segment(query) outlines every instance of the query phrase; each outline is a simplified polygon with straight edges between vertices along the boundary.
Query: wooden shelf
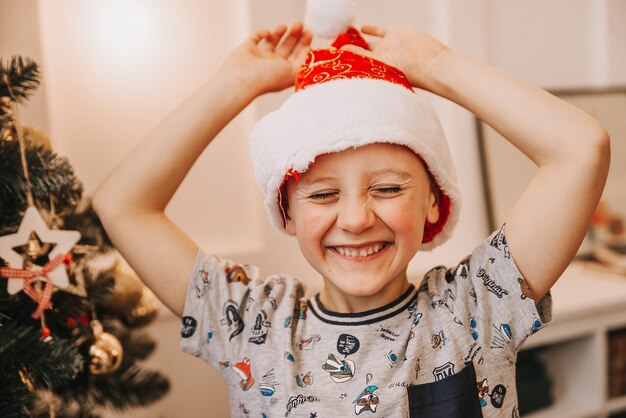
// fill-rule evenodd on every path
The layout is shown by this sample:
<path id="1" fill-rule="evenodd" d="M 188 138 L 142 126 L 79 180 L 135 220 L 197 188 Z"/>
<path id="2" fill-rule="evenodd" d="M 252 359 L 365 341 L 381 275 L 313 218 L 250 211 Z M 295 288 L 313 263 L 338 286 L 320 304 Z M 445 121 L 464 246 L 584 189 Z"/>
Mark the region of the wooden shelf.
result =
<path id="1" fill-rule="evenodd" d="M 590 263 L 575 262 L 570 266 L 552 289 L 553 301 L 553 322 L 543 330 L 529 338 L 523 349 L 542 347 L 541 357 L 553 382 L 553 395 L 555 402 L 551 407 L 523 416 L 523 418 L 607 418 L 609 414 L 626 410 L 626 396 L 612 399 L 608 397 L 608 365 L 607 335 L 610 330 L 626 328 L 626 276 L 617 275 Z"/>

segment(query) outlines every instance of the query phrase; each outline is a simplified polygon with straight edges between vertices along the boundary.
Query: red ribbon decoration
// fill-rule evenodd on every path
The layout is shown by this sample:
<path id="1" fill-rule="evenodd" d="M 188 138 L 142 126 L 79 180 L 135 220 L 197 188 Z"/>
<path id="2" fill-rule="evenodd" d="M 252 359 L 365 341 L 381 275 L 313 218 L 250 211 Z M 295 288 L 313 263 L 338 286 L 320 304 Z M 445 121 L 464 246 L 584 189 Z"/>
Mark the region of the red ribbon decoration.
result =
<path id="1" fill-rule="evenodd" d="M 48 274 L 63 262 L 64 254 L 59 254 L 40 269 L 36 270 L 18 269 L 6 267 L 0 268 L 0 277 L 4 277 L 8 279 L 24 279 L 23 289 L 26 294 L 38 304 L 37 308 L 31 316 L 35 319 L 40 318 L 44 310 L 51 308 L 51 298 L 53 290 L 53 286 Z M 33 288 L 32 283 L 34 278 L 42 277 L 46 279 L 45 286 L 41 295 Z"/>

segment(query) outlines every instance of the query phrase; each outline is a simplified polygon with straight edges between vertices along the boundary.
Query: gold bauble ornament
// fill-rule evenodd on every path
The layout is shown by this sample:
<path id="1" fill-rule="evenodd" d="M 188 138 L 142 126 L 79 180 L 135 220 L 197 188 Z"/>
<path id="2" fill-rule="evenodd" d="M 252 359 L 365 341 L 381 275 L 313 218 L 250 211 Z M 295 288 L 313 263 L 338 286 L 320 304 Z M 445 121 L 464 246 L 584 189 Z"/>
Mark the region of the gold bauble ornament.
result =
<path id="1" fill-rule="evenodd" d="M 117 370 L 121 365 L 123 357 L 123 348 L 119 340 L 113 335 L 104 331 L 101 323 L 97 320 L 92 320 L 91 324 L 94 334 L 93 338 L 90 342 L 88 352 L 89 360 L 89 370 L 91 374 L 98 375 L 111 373 Z"/>

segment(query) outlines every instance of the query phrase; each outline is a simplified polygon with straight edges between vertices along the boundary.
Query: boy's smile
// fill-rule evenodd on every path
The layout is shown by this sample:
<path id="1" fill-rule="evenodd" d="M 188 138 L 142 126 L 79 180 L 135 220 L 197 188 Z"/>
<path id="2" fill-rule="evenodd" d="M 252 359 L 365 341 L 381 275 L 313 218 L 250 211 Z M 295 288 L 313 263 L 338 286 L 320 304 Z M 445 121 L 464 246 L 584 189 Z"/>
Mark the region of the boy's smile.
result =
<path id="1" fill-rule="evenodd" d="M 409 149 L 399 145 L 378 143 L 318 157 L 298 181 L 292 179 L 287 183 L 288 207 L 287 232 L 296 236 L 305 259 L 323 276 L 325 284 L 320 297 L 326 308 L 340 312 L 364 311 L 385 305 L 400 296 L 408 287 L 406 267 L 421 245 L 425 221 L 436 222 L 439 215 L 437 204 L 427 172 L 418 157 Z"/>

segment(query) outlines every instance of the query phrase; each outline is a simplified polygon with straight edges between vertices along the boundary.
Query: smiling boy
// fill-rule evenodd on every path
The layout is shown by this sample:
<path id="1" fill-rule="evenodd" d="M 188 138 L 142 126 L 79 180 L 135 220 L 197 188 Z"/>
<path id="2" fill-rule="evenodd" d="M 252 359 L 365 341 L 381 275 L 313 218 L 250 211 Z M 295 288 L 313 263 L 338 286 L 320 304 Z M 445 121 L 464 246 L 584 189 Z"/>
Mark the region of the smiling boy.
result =
<path id="1" fill-rule="evenodd" d="M 297 182 L 292 178 L 287 184 L 288 207 L 287 232 L 295 236 L 305 258 L 324 278 L 324 286 L 319 298 L 326 308 L 339 312 L 358 312 L 373 309 L 391 302 L 406 291 L 409 285 L 406 274 L 407 266 L 422 244 L 423 229 L 426 222 L 435 223 L 439 216 L 438 206 L 428 173 L 415 153 L 405 147 L 393 144 L 376 143 L 319 157 L 308 171 Z"/>
<path id="2" fill-rule="evenodd" d="M 375 38 L 370 48 L 355 29 L 348 31 L 332 49 L 310 51 L 311 36 L 298 22 L 289 29 L 282 24 L 272 31 L 259 31 L 231 53 L 215 75 L 200 90 L 168 118 L 107 177 L 94 197 L 93 204 L 117 248 L 164 303 L 183 319 L 181 348 L 220 369 L 229 388 L 232 416 L 331 417 L 361 415 L 387 417 L 519 417 L 514 373 L 517 353 L 524 340 L 550 320 L 550 289 L 578 249 L 608 173 L 609 144 L 606 132 L 592 117 L 531 85 L 455 52 L 415 28 L 363 27 L 363 32 Z M 200 249 L 164 215 L 164 209 L 191 166 L 217 133 L 258 95 L 287 88 L 296 76 L 297 90 L 280 109 L 259 120 L 251 136 L 252 158 L 271 221 L 280 229 L 295 236 L 304 256 L 325 281 L 321 293 L 305 300 L 303 284 L 289 275 L 259 276 L 257 268 L 214 257 Z M 538 165 L 537 173 L 503 226 L 456 266 L 432 268 L 415 287 L 407 278 L 407 266 L 418 250 L 432 248 L 448 239 L 458 217 L 460 200 L 449 150 L 435 115 L 412 87 L 425 89 L 456 102 L 489 123 Z"/>

